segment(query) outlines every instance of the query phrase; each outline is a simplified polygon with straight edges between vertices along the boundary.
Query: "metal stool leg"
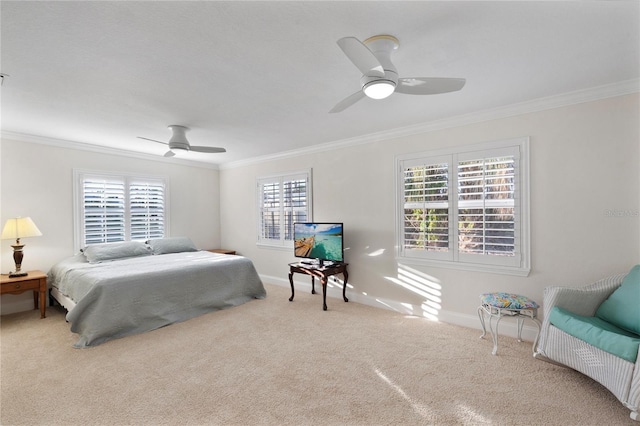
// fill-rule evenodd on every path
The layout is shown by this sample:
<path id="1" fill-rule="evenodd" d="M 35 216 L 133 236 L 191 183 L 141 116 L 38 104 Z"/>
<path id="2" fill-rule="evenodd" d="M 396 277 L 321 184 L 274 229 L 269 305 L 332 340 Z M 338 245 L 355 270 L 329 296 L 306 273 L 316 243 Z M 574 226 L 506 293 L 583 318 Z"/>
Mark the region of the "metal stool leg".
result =
<path id="1" fill-rule="evenodd" d="M 518 316 L 517 319 L 517 327 L 518 331 L 517 338 L 518 342 L 522 342 L 522 338 L 521 338 L 524 321 L 523 317 Z"/>
<path id="2" fill-rule="evenodd" d="M 499 311 L 498 313 L 496 323 L 495 330 L 491 329 L 492 333 L 493 340 L 494 346 L 493 348 L 492 355 L 497 355 L 498 343 L 498 329 L 499 323 L 502 318 L 502 317 Z"/>
<path id="3" fill-rule="evenodd" d="M 486 331 L 484 313 L 486 312 L 484 307 L 483 306 L 479 306 L 481 307 L 478 307 L 478 314 L 482 329 L 482 333 L 480 337 L 480 338 L 484 338 L 486 335 Z"/>
<path id="4" fill-rule="evenodd" d="M 540 321 L 536 318 L 538 317 L 533 317 L 532 320 L 537 326 L 538 330 L 536 334 L 536 336 L 534 340 L 532 350 L 534 355 L 535 355 L 538 341 L 540 334 L 541 330 L 541 326 Z"/>

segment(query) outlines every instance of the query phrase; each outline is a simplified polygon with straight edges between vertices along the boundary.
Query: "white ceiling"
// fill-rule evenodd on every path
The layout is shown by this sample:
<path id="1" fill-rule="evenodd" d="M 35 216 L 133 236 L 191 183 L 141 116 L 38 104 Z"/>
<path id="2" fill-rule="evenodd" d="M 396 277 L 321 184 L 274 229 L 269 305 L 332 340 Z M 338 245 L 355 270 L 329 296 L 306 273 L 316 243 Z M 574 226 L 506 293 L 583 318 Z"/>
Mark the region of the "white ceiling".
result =
<path id="1" fill-rule="evenodd" d="M 636 92 L 640 74 L 640 1 L 552 2 L 454 2 L 388 2 L 317 1 L 311 2 L 235 1 L 51 2 L 1 1 L 1 70 L 8 75 L 1 89 L 2 135 L 24 135 L 103 146 L 161 156 L 167 148 L 136 136 L 168 140 L 170 123 L 191 127 L 188 137 L 192 145 L 224 146 L 227 154 L 191 154 L 186 158 L 216 164 L 227 164 L 419 125 L 596 87 L 624 83 Z M 395 94 L 384 100 L 365 99 L 337 115 L 327 113 L 338 101 L 358 90 L 360 73 L 335 43 L 341 37 L 354 36 L 362 40 L 377 34 L 392 34 L 400 40 L 400 48 L 391 55 L 401 77 L 466 77 L 467 84 L 460 92 L 429 96 Z"/>

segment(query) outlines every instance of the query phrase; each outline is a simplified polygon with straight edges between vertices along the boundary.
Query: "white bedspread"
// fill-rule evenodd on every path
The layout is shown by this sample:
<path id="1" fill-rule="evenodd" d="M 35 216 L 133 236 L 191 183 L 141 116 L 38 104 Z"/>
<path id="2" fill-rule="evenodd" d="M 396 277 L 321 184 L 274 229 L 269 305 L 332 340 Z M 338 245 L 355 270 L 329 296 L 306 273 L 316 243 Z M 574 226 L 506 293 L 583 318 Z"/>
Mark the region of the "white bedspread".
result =
<path id="1" fill-rule="evenodd" d="M 112 339 L 148 331 L 195 317 L 208 312 L 239 305 L 255 298 L 260 299 L 266 297 L 266 292 L 252 262 L 248 258 L 200 251 L 138 257 L 90 265 L 82 254 L 64 260 L 54 266 L 49 272 L 49 283 L 77 304 L 66 316 L 71 326 L 71 331 L 79 334 L 79 340 L 73 345 L 78 348 L 97 345 Z"/>

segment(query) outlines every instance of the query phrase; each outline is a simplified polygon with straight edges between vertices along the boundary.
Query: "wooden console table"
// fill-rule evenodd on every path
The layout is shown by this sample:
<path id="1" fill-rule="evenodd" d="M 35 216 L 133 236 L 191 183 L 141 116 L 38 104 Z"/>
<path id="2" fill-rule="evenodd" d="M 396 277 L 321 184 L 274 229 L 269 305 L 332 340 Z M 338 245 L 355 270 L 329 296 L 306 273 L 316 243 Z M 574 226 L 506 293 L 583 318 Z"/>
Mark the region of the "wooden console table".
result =
<path id="1" fill-rule="evenodd" d="M 322 285 L 323 295 L 323 310 L 327 311 L 326 298 L 326 290 L 328 278 L 331 276 L 339 274 L 343 274 L 344 279 L 343 288 L 343 298 L 345 302 L 349 302 L 346 296 L 346 287 L 348 278 L 347 263 L 342 263 L 325 266 L 305 264 L 297 262 L 289 264 L 290 268 L 289 277 L 291 288 L 291 296 L 288 301 L 293 301 L 295 292 L 294 293 L 293 273 L 299 273 L 309 275 L 311 276 L 312 288 L 312 294 L 315 294 L 315 277 L 319 278 Z"/>

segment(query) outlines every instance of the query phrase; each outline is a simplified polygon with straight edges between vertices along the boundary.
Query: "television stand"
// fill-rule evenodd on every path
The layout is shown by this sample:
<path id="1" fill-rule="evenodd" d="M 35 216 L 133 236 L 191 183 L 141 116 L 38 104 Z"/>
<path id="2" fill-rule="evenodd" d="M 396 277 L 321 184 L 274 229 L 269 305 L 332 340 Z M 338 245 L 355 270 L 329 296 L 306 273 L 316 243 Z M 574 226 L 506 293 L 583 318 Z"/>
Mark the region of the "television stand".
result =
<path id="1" fill-rule="evenodd" d="M 326 290 L 328 279 L 331 276 L 339 274 L 343 274 L 344 279 L 343 286 L 343 300 L 348 303 L 348 299 L 346 296 L 346 287 L 348 278 L 347 263 L 335 263 L 327 266 L 314 264 L 312 265 L 295 262 L 297 263 L 290 263 L 289 281 L 291 288 L 291 296 L 288 301 L 293 301 L 295 294 L 293 280 L 293 273 L 299 273 L 309 275 L 311 276 L 312 288 L 312 294 L 315 294 L 315 277 L 319 278 L 322 285 L 323 295 L 323 310 L 327 311 L 326 298 Z"/>

